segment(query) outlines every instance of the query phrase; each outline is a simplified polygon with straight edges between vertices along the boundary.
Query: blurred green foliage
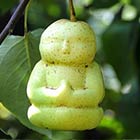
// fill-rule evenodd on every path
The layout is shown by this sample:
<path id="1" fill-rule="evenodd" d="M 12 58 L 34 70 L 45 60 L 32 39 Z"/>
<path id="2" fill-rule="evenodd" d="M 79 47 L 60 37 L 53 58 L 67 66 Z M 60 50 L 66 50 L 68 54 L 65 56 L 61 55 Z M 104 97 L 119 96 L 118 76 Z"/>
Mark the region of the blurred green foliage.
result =
<path id="1" fill-rule="evenodd" d="M 140 56 L 140 1 L 138 0 L 74 0 L 77 19 L 87 21 L 95 31 L 97 43 L 97 54 L 95 59 L 101 65 L 105 83 L 106 95 L 102 105 L 104 109 L 105 113 L 104 117 L 100 125 L 96 129 L 84 131 L 60 131 L 42 130 L 31 125 L 26 116 L 26 112 L 29 104 L 26 94 L 26 86 L 29 75 L 34 65 L 40 58 L 38 48 L 40 36 L 43 30 L 50 24 L 56 20 L 63 18 L 69 18 L 68 5 L 68 1 L 60 0 L 31 0 L 31 1 L 28 13 L 28 27 L 29 33 L 24 36 L 8 36 L 0 46 L 0 101 L 4 106 L 0 105 L 0 138 L 36 139 L 43 140 L 65 140 L 78 139 L 83 140 L 92 139 L 104 139 L 108 140 L 117 139 L 140 139 L 140 125 L 139 121 L 140 115 Z M 2 23 L 7 24 L 7 14 L 13 14 L 18 3 L 18 0 L 1 0 L 0 5 L 0 27 L 2 28 Z M 21 23 L 17 23 L 15 29 Z M 4 105 L 9 111 L 5 110 Z"/>

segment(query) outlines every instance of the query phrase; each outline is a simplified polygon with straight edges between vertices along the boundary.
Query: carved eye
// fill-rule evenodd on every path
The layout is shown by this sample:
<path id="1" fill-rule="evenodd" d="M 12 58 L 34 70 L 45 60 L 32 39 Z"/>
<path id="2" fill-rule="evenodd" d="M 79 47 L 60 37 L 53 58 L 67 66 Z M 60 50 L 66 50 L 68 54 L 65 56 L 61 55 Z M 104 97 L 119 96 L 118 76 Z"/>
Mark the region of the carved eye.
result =
<path id="1" fill-rule="evenodd" d="M 85 68 L 89 67 L 87 66 L 89 65 L 85 65 Z"/>

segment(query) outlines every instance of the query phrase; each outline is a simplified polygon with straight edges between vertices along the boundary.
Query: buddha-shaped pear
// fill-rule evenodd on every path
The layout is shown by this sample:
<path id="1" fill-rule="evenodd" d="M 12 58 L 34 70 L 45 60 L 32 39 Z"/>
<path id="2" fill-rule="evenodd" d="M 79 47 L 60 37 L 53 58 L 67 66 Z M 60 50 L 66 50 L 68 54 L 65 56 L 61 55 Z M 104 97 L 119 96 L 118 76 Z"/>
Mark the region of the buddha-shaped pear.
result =
<path id="1" fill-rule="evenodd" d="M 94 59 L 96 51 L 96 42 L 95 35 L 91 27 L 85 22 L 81 21 L 77 21 L 73 22 L 65 19 L 61 19 L 51 24 L 43 33 L 41 37 L 39 49 L 40 49 L 41 59 L 35 66 L 31 74 L 27 87 L 27 94 L 30 101 L 31 105 L 28 110 L 28 117 L 31 122 L 35 125 L 39 127 L 52 129 L 59 130 L 83 130 L 95 128 L 100 122 L 103 116 L 103 111 L 99 104 L 102 100 L 104 96 L 104 88 L 102 75 L 100 69 L 98 65 Z"/>

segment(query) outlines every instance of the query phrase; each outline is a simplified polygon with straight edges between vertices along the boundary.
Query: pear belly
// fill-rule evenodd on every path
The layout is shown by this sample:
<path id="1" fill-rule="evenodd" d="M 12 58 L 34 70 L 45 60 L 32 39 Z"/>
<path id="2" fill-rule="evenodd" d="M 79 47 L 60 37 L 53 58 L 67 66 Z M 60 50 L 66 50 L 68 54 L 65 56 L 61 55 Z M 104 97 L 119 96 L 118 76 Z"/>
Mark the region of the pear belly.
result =
<path id="1" fill-rule="evenodd" d="M 32 105 L 29 109 L 28 112 L 28 117 L 30 121 L 34 124 L 39 127 L 48 128 L 54 130 L 86 130 L 95 128 L 100 122 L 103 116 L 103 112 L 102 108 L 98 107 L 94 108 L 78 108 L 60 107 L 36 107 Z"/>
<path id="2" fill-rule="evenodd" d="M 54 88 L 54 89 L 59 87 L 60 86 L 62 81 L 64 80 L 69 83 L 69 84 L 73 89 L 77 89 L 81 88 L 83 89 L 85 85 L 86 72 L 86 68 L 83 66 L 73 66 L 57 65 L 49 65 L 51 66 L 47 66 L 46 71 L 46 83 L 48 88 Z"/>

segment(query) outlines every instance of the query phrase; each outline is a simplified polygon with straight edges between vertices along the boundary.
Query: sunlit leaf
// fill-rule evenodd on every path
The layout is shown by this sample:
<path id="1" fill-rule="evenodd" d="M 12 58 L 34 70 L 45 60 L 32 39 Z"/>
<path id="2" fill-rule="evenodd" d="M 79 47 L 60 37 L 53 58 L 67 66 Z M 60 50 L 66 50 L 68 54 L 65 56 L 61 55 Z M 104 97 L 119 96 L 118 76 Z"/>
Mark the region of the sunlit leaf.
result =
<path id="1" fill-rule="evenodd" d="M 9 118 L 11 114 L 2 104 L 1 102 L 0 105 L 0 120 L 1 118 L 4 119 L 8 119 Z"/>
<path id="2" fill-rule="evenodd" d="M 118 138 L 122 138 L 124 131 L 124 130 L 123 126 L 119 120 L 117 120 L 117 118 L 115 116 L 111 115 L 111 111 L 110 114 L 108 110 L 108 114 L 106 113 L 103 118 L 100 124 L 98 129 L 102 129 L 103 132 L 103 129 L 107 131 L 107 130 L 111 130 L 115 133 L 114 134 L 112 138 L 114 139 L 115 137 L 117 139 Z"/>

